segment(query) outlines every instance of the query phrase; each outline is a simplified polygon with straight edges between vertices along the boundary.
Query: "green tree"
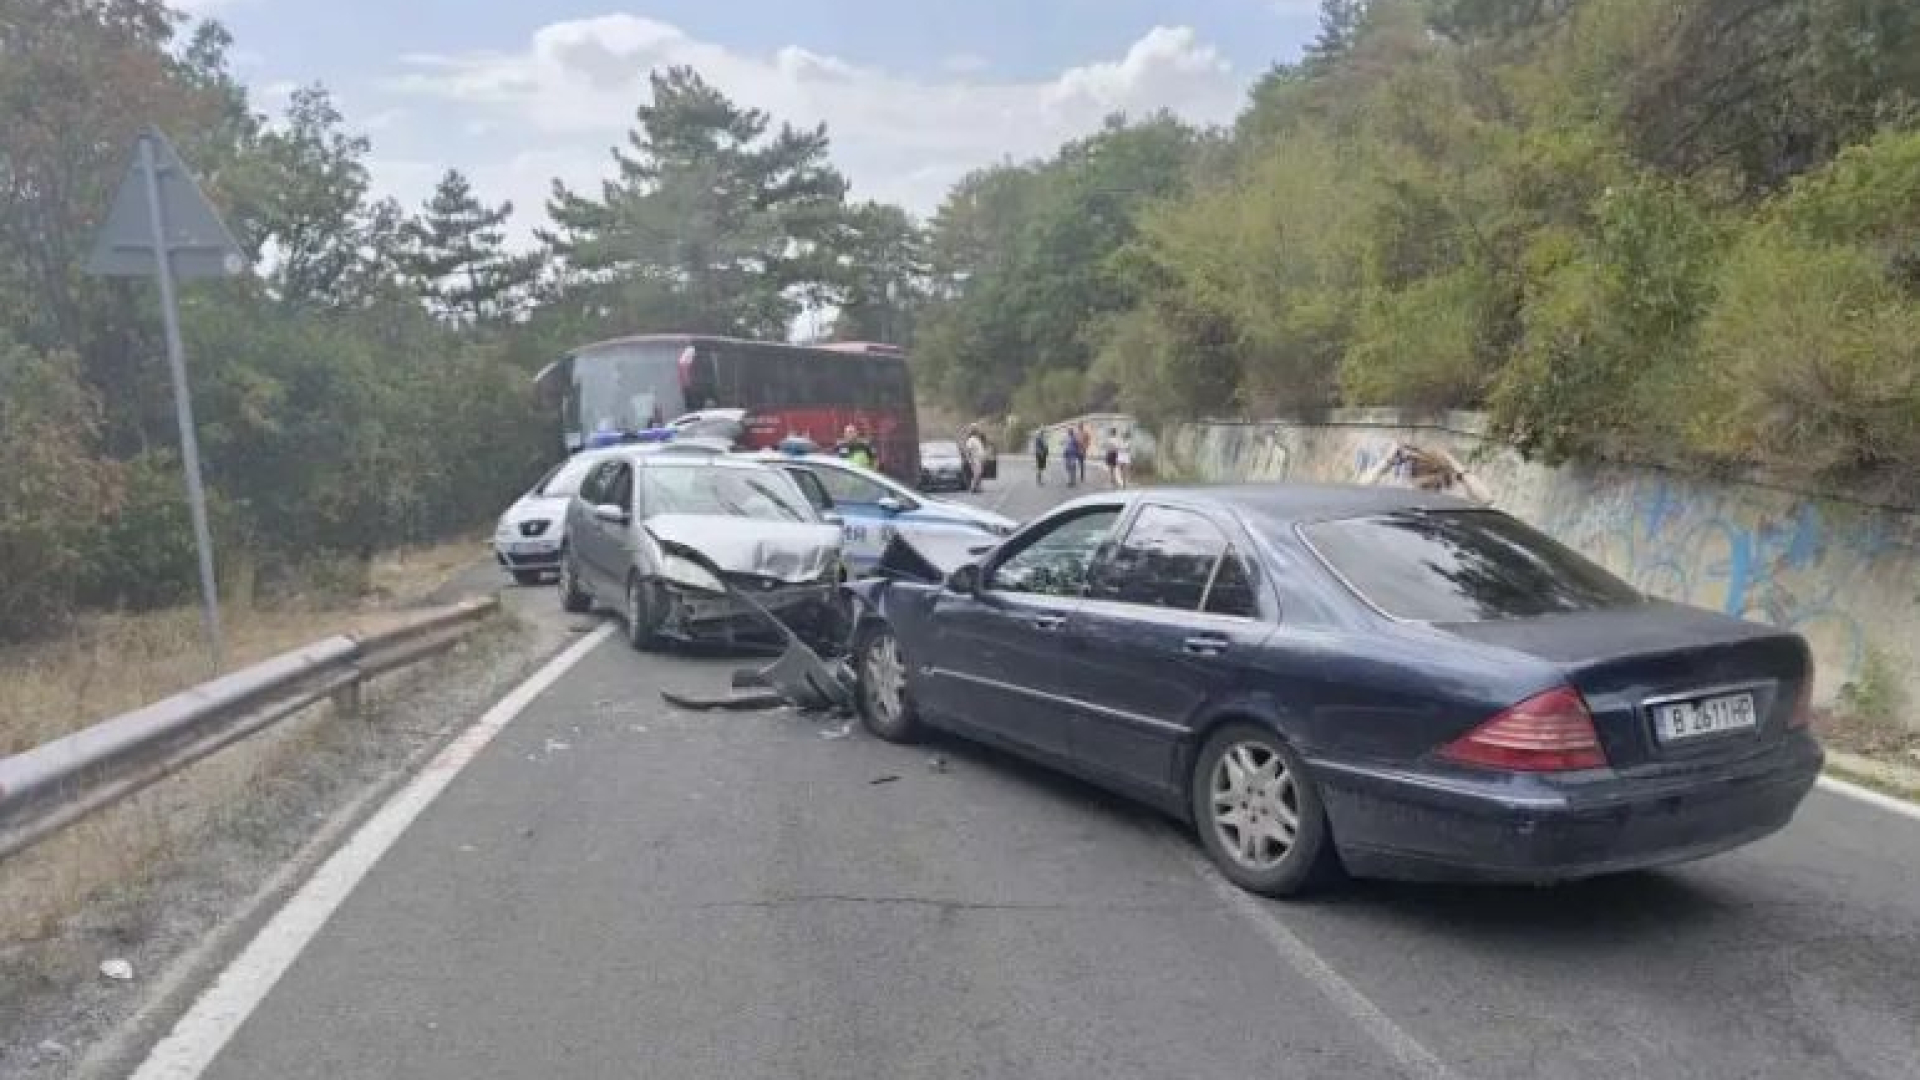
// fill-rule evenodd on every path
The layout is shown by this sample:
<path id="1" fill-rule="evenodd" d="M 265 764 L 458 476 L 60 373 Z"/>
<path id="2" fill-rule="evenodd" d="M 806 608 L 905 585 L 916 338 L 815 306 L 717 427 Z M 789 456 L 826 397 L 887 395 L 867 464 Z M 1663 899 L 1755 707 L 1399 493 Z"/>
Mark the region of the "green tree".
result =
<path id="1" fill-rule="evenodd" d="M 615 150 L 616 175 L 603 183 L 597 196 L 576 193 L 556 181 L 548 208 L 554 226 L 540 235 L 566 266 L 571 285 L 591 295 L 618 298 L 614 306 L 657 328 L 781 338 L 805 301 L 825 299 L 835 281 L 831 253 L 824 248 L 844 221 L 846 182 L 827 160 L 829 142 L 825 126 L 803 131 L 784 124 L 775 132 L 766 113 L 737 106 L 690 68 L 678 67 L 651 74 L 651 102 L 638 108 L 626 150 Z"/>
<path id="2" fill-rule="evenodd" d="M 1133 301 L 1128 280 L 1115 272 L 1110 260 L 1137 236 L 1139 209 L 1184 190 L 1203 136 L 1164 113 L 1135 123 L 1114 116 L 1100 133 L 1069 144 L 1047 161 L 1021 166 L 1001 166 L 973 175 L 958 185 L 934 219 L 931 240 L 934 302 L 928 307 L 916 345 L 925 383 L 953 404 L 974 412 L 1001 412 L 1022 395 L 1037 409 L 1059 409 L 1065 387 L 1082 386 L 1092 405 L 1100 394 L 1097 381 L 1088 379 L 1097 343 L 1091 329 L 1106 315 L 1125 309 Z M 1080 381 L 1048 377 L 1056 371 L 1072 372 Z"/>
<path id="3" fill-rule="evenodd" d="M 420 216 L 401 227 L 401 247 L 397 269 L 439 317 L 466 326 L 514 318 L 528 302 L 528 291 L 544 260 L 539 254 L 516 255 L 506 250 L 504 226 L 514 211 L 510 202 L 489 208 L 476 196 L 467 178 L 456 169 L 446 172 Z"/>
<path id="4" fill-rule="evenodd" d="M 850 207 L 841 233 L 827 246 L 835 259 L 833 297 L 837 310 L 831 336 L 840 341 L 877 341 L 907 346 L 912 344 L 917 311 L 926 288 L 928 270 L 924 233 L 903 209 L 885 204 L 869 202 Z"/>

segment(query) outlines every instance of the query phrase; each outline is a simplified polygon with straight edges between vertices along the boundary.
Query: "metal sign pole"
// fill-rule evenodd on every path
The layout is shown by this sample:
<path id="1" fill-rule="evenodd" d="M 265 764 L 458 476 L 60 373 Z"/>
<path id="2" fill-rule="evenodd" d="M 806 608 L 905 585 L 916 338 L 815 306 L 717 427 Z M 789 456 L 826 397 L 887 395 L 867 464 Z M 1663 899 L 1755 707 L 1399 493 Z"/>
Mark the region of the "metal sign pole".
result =
<path id="1" fill-rule="evenodd" d="M 224 669 L 225 661 L 212 544 L 178 316 L 172 262 L 160 189 L 159 169 L 151 134 L 139 137 L 139 158 L 144 177 L 161 301 L 168 364 L 172 381 L 191 518 L 197 548 L 203 611 L 203 625 L 208 641 L 212 666 L 216 675 Z"/>

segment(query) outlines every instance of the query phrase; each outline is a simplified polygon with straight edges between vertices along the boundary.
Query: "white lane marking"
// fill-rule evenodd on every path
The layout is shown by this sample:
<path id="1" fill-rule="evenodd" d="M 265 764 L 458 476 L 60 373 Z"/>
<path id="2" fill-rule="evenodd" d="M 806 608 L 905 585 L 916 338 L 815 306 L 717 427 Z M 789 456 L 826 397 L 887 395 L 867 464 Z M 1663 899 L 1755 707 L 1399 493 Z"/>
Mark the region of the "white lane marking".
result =
<path id="1" fill-rule="evenodd" d="M 1180 857 L 1229 907 L 1251 924 L 1277 955 L 1317 989 L 1394 1060 L 1405 1075 L 1423 1080 L 1460 1080 L 1459 1075 L 1384 1012 L 1295 933 L 1288 929 L 1264 903 L 1226 879 L 1208 860 L 1177 834 L 1162 832 L 1166 840 L 1177 847 Z"/>
<path id="2" fill-rule="evenodd" d="M 371 868 L 448 785 L 523 710 L 614 631 L 611 622 L 588 634 L 495 704 L 481 718 L 439 752 L 416 777 L 393 795 L 287 902 L 150 1053 L 133 1075 L 133 1080 L 192 1080 L 200 1076 Z"/>
<path id="3" fill-rule="evenodd" d="M 1830 775 L 1822 775 L 1817 781 L 1816 786 L 1823 790 L 1859 801 L 1889 812 L 1915 820 L 1920 820 L 1920 805 L 1915 804 Z"/>

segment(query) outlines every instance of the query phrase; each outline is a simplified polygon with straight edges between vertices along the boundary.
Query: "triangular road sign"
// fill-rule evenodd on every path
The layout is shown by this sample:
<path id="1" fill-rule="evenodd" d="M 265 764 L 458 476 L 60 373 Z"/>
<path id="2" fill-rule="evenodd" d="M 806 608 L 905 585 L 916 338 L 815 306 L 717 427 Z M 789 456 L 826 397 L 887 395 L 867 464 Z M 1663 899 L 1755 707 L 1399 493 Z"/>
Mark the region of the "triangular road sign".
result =
<path id="1" fill-rule="evenodd" d="M 149 142 L 158 179 L 159 200 L 166 244 L 175 276 L 182 279 L 234 276 L 247 268 L 244 254 L 167 139 L 156 129 L 149 128 L 137 136 L 127 171 L 107 217 L 98 232 L 87 270 L 101 276 L 153 276 L 157 271 L 149 196 L 141 142 Z"/>

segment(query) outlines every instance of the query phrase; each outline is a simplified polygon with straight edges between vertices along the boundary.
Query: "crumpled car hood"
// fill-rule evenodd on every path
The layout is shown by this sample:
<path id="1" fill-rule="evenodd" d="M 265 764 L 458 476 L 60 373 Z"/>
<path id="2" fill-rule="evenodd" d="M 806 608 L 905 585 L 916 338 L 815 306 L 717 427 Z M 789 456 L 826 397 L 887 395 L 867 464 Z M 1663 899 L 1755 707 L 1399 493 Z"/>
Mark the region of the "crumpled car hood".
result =
<path id="1" fill-rule="evenodd" d="M 980 537 L 955 534 L 929 534 L 910 537 L 902 532 L 896 532 L 883 551 L 876 568 L 877 573 L 883 577 L 933 584 L 942 583 L 956 568 L 976 560 L 994 545 L 982 543 Z"/>
<path id="2" fill-rule="evenodd" d="M 646 519 L 645 528 L 659 540 L 698 551 L 721 570 L 731 574 L 748 574 L 797 584 L 817 581 L 839 562 L 842 536 L 840 527 L 818 523 L 780 522 L 725 516 L 662 514 Z"/>

